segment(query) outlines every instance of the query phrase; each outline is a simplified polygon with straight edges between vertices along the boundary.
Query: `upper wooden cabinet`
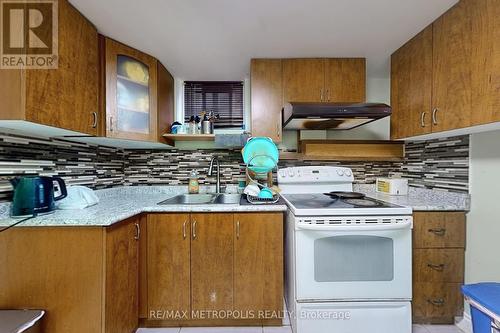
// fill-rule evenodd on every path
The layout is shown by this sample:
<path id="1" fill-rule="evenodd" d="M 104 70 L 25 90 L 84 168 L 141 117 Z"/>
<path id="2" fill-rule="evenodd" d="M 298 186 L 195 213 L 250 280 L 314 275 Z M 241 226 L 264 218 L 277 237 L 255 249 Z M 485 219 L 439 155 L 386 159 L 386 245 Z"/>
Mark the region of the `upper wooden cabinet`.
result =
<path id="1" fill-rule="evenodd" d="M 329 102 L 364 102 L 366 99 L 366 62 L 364 58 L 333 58 L 324 60 L 325 68 L 324 101 Z"/>
<path id="2" fill-rule="evenodd" d="M 325 71 L 324 59 L 283 59 L 283 90 L 284 102 L 319 102 L 324 101 L 325 97 L 324 87 Z"/>
<path id="3" fill-rule="evenodd" d="M 131 139 L 147 141 L 156 141 L 157 135 L 157 59 L 106 37 L 105 43 L 106 105 L 106 136 L 112 138 Z"/>
<path id="4" fill-rule="evenodd" d="M 391 124 L 391 138 L 396 139 L 490 123 L 500 121 L 500 113 L 497 106 L 500 101 L 500 7 L 495 0 L 462 0 L 432 24 L 394 53 L 391 59 L 391 101 L 393 109 Z"/>
<path id="5" fill-rule="evenodd" d="M 320 58 L 316 59 L 283 59 L 283 90 L 284 102 L 365 102 L 366 80 L 366 74 L 365 59 L 359 58 L 337 58 L 325 59 Z"/>
<path id="6" fill-rule="evenodd" d="M 392 55 L 391 60 L 391 104 L 393 112 L 391 119 L 391 134 L 393 138 L 401 138 L 430 133 L 432 125 L 431 121 L 432 89 L 432 26 L 429 26 Z"/>
<path id="7" fill-rule="evenodd" d="M 282 142 L 282 109 L 285 103 L 290 102 L 364 102 L 366 97 L 366 67 L 364 58 L 309 58 L 305 59 L 251 59 L 251 102 L 252 136 L 266 136 L 272 138 L 276 142 Z"/>
<path id="8" fill-rule="evenodd" d="M 282 66 L 282 59 L 251 59 L 251 127 L 253 136 L 264 136 L 269 137 L 275 142 L 282 142 L 281 112 L 283 101 Z"/>
<path id="9" fill-rule="evenodd" d="M 58 4 L 59 17 L 58 24 L 58 69 L 0 69 L 0 120 L 23 120 L 36 123 L 94 135 L 98 134 L 99 109 L 98 104 L 98 36 L 96 28 L 71 5 L 65 0 L 60 0 Z"/>
<path id="10" fill-rule="evenodd" d="M 467 127 L 471 125 L 473 81 L 471 76 L 474 62 L 472 51 L 474 44 L 472 33 L 472 20 L 474 15 L 469 12 L 471 1 L 467 0 L 460 2 L 439 18 L 433 24 L 433 68 L 432 72 L 433 78 L 432 84 L 433 88 L 432 100 L 433 114 L 432 118 L 433 131 L 437 132 L 451 129 Z"/>

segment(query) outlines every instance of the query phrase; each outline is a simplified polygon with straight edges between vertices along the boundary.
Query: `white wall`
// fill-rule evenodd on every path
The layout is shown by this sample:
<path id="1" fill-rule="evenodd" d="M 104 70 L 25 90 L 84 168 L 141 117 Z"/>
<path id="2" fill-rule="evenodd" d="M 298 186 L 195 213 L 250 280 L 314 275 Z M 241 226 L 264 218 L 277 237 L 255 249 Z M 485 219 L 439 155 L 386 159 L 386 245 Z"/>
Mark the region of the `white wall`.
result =
<path id="1" fill-rule="evenodd" d="M 470 156 L 470 176 L 471 210 L 467 217 L 467 234 L 465 268 L 465 283 L 473 283 L 483 281 L 495 281 L 500 282 L 500 177 L 500 131 L 496 131 L 471 135 Z"/>

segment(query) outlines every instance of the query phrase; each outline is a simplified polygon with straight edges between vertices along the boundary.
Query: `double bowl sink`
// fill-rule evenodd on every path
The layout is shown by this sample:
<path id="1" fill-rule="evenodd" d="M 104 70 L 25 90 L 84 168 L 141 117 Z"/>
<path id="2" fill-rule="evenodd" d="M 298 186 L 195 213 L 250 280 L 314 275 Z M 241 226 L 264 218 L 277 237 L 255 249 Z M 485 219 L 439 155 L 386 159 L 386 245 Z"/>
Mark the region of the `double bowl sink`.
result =
<path id="1" fill-rule="evenodd" d="M 234 204 L 239 204 L 240 202 L 241 194 L 229 194 L 221 193 L 217 194 L 213 193 L 209 193 L 205 194 L 184 194 L 178 195 L 158 203 L 160 205 L 203 205 Z"/>

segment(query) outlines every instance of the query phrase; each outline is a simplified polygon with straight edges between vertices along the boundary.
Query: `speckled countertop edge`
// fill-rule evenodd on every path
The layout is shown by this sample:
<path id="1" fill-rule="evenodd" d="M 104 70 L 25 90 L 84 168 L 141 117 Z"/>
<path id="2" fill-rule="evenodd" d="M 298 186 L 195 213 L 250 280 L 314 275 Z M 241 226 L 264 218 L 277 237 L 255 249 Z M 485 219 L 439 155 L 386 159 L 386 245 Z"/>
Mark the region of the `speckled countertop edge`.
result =
<path id="1" fill-rule="evenodd" d="M 100 199 L 99 204 L 80 210 L 57 210 L 53 213 L 36 217 L 18 225 L 23 227 L 36 226 L 107 226 L 142 213 L 171 212 L 260 212 L 269 211 L 278 212 L 287 210 L 287 205 L 237 205 L 233 204 L 207 205 L 157 205 L 162 201 L 179 194 L 186 193 L 186 186 L 128 186 L 94 191 Z M 0 227 L 8 226 L 20 220 L 8 217 L 9 205 L 4 203 L 0 208 Z M 201 187 L 201 193 L 212 191 L 212 187 Z"/>
<path id="2" fill-rule="evenodd" d="M 240 212 L 287 211 L 287 205 L 183 205 L 161 206 L 156 204 L 173 196 L 187 192 L 187 186 L 125 186 L 95 191 L 100 199 L 99 204 L 82 210 L 58 210 L 51 214 L 37 217 L 21 224 L 20 226 L 108 226 L 141 213 L 168 212 Z M 466 194 L 410 187 L 408 196 L 394 196 L 377 193 L 373 184 L 354 184 L 354 191 L 362 192 L 371 197 L 384 201 L 399 205 L 412 207 L 413 211 L 470 211 L 470 195 Z M 9 218 L 9 203 L 2 203 L 0 207 L 0 228 L 14 224 L 18 219 Z M 200 192 L 213 192 L 215 188 L 208 186 L 202 186 Z M 235 187 L 228 190 L 234 193 Z"/>
<path id="3" fill-rule="evenodd" d="M 470 211 L 470 195 L 465 193 L 459 193 L 444 191 L 412 187 L 409 187 L 409 191 L 408 195 L 402 196 L 389 195 L 376 192 L 375 184 L 354 184 L 354 191 L 363 193 L 373 198 L 394 204 L 399 205 L 412 207 L 414 211 Z"/>

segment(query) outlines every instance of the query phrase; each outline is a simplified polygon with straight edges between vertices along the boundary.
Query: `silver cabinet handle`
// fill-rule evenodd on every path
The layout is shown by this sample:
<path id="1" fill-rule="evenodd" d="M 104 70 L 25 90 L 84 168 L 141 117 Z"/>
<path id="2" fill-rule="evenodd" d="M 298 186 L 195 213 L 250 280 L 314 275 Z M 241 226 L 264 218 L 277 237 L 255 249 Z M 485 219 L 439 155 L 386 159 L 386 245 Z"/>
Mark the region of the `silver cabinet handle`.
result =
<path id="1" fill-rule="evenodd" d="M 109 129 L 111 133 L 113 130 L 113 117 L 108 118 L 110 119 L 110 122 Z"/>
<path id="2" fill-rule="evenodd" d="M 139 240 L 140 238 L 140 227 L 139 223 L 134 223 L 136 229 L 136 233 L 134 237 L 135 240 Z"/>
<path id="3" fill-rule="evenodd" d="M 328 88 L 326 93 L 327 97 L 327 100 L 329 103 L 330 99 L 330 91 Z"/>
<path id="4" fill-rule="evenodd" d="M 320 92 L 320 100 L 323 101 L 323 90 L 321 87 Z"/>
<path id="5" fill-rule="evenodd" d="M 427 302 L 435 306 L 443 306 L 445 304 L 445 300 L 443 299 L 428 299 Z"/>
<path id="6" fill-rule="evenodd" d="M 236 224 L 236 236 L 238 240 L 240 237 L 240 221 L 237 221 Z"/>
<path id="7" fill-rule="evenodd" d="M 421 127 L 424 127 L 422 128 L 426 127 L 425 120 L 427 112 L 425 112 L 425 111 L 421 113 Z"/>
<path id="8" fill-rule="evenodd" d="M 193 240 L 196 239 L 196 226 L 197 222 L 198 221 L 194 220 L 192 226 L 192 238 Z"/>
<path id="9" fill-rule="evenodd" d="M 428 232 L 434 233 L 437 236 L 444 236 L 446 232 L 446 229 L 445 228 L 441 228 L 439 229 L 428 229 Z"/>
<path id="10" fill-rule="evenodd" d="M 437 264 L 428 263 L 427 265 L 428 267 L 437 271 L 443 271 L 445 266 L 444 264 L 439 264 L 435 265 Z"/>
<path id="11" fill-rule="evenodd" d="M 186 239 L 187 235 L 186 231 L 186 227 L 188 220 L 186 220 L 183 224 L 183 239 Z"/>
<path id="12" fill-rule="evenodd" d="M 93 117 L 92 128 L 96 128 L 97 126 L 98 121 L 97 112 L 92 112 Z"/>
<path id="13" fill-rule="evenodd" d="M 437 113 L 439 110 L 438 108 L 434 108 L 432 112 L 432 119 L 433 125 L 438 125 L 437 114 Z"/>

